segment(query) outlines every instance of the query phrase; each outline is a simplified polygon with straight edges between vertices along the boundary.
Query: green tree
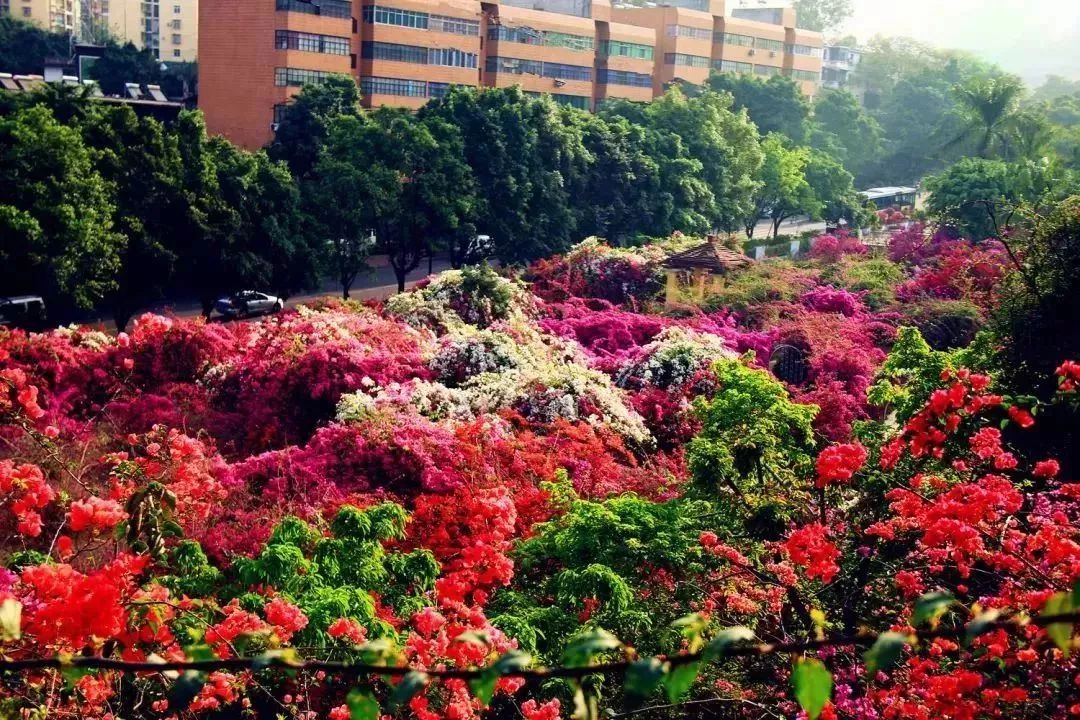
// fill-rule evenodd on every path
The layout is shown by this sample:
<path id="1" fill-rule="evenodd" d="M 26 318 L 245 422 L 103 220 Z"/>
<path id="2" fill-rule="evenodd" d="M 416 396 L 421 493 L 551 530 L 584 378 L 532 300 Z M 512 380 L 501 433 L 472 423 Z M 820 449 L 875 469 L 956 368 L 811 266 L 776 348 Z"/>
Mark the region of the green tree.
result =
<path id="1" fill-rule="evenodd" d="M 841 26 L 853 13 L 853 5 L 852 0 L 795 0 L 794 7 L 797 14 L 797 23 L 798 27 L 821 32 L 831 31 Z"/>
<path id="2" fill-rule="evenodd" d="M 371 249 L 373 228 L 370 223 L 373 212 L 367 205 L 368 199 L 380 194 L 379 179 L 368 172 L 367 164 L 372 160 L 362 154 L 372 120 L 368 115 L 340 115 L 327 125 L 328 134 L 309 178 L 302 186 L 305 208 L 325 242 L 324 253 L 326 266 L 335 274 L 342 288 L 343 297 L 348 300 L 351 287 L 359 273 L 368 267 L 366 261 Z"/>
<path id="3" fill-rule="evenodd" d="M 770 134 L 760 143 L 764 159 L 758 175 L 758 187 L 753 197 L 751 212 L 745 217 L 744 228 L 748 238 L 752 238 L 757 224 L 766 217 L 772 218 L 774 237 L 783 220 L 800 212 L 812 213 L 817 207 L 805 174 L 810 154 L 806 147 L 790 147 L 783 137 L 777 134 Z"/>
<path id="4" fill-rule="evenodd" d="M 805 172 L 806 180 L 816 201 L 817 209 L 817 216 L 831 223 L 839 223 L 842 219 L 852 227 L 860 227 L 869 224 L 871 211 L 867 210 L 865 201 L 857 193 L 852 175 L 830 155 L 817 150 L 810 150 Z"/>
<path id="5" fill-rule="evenodd" d="M 1012 76 L 1004 76 L 995 78 L 977 79 L 954 86 L 953 91 L 962 125 L 960 131 L 946 144 L 946 148 L 961 147 L 970 147 L 972 153 L 978 157 L 985 158 L 1007 155 L 1009 136 L 1015 129 L 1013 124 L 1025 89 L 1020 79 Z"/>
<path id="6" fill-rule="evenodd" d="M 274 139 L 269 148 L 270 158 L 285 161 L 296 178 L 304 179 L 318 162 L 320 149 L 328 134 L 328 125 L 338 116 L 359 116 L 361 111 L 359 106 L 360 96 L 359 89 L 354 79 L 346 75 L 334 75 L 317 84 L 306 85 L 289 103 L 282 114 Z"/>
<path id="7" fill-rule="evenodd" d="M 642 141 L 641 149 L 656 164 L 658 172 L 658 190 L 651 196 L 653 224 L 647 234 L 658 237 L 670 235 L 675 229 L 690 234 L 702 234 L 712 226 L 710 215 L 714 200 L 712 191 L 702 177 L 703 166 L 701 161 L 692 156 L 682 138 L 660 129 L 654 125 L 645 105 L 624 100 L 612 100 L 604 103 L 599 110 L 599 114 L 610 121 L 623 120 L 640 129 Z M 594 173 L 598 181 L 604 181 L 599 173 Z"/>
<path id="8" fill-rule="evenodd" d="M 860 177 L 878 160 L 882 151 L 882 130 L 877 121 L 866 113 L 854 95 L 844 90 L 831 90 L 825 89 L 815 101 L 814 106 L 811 139 L 812 146 L 833 156 L 854 176 Z"/>
<path id="9" fill-rule="evenodd" d="M 350 202 L 355 204 L 360 224 L 374 229 L 378 243 L 386 250 L 397 280 L 399 292 L 405 290 L 405 277 L 433 252 L 434 246 L 455 233 L 462 220 L 468 218 L 472 210 L 471 173 L 464 161 L 462 143 L 454 128 L 435 115 L 420 120 L 407 110 L 380 108 L 367 119 L 340 116 L 331 126 L 323 157 L 333 156 L 336 160 L 317 166 L 318 173 L 337 172 L 343 163 L 356 165 L 367 176 L 359 183 L 350 171 L 345 178 L 356 190 Z M 338 197 L 327 198 L 340 203 Z"/>
<path id="10" fill-rule="evenodd" d="M 26 108 L 0 120 L 0 284 L 8 294 L 31 293 L 44 295 L 54 317 L 64 317 L 71 309 L 91 309 L 117 287 L 116 279 L 125 245 L 124 236 L 113 228 L 114 207 L 110 187 L 95 168 L 95 155 L 86 146 L 77 130 L 60 124 L 44 106 Z"/>
<path id="11" fill-rule="evenodd" d="M 164 297 L 174 278 L 175 263 L 183 249 L 184 239 L 175 232 L 187 224 L 188 207 L 181 186 L 181 156 L 176 138 L 158 122 L 149 118 L 138 118 L 130 107 L 96 104 L 80 124 L 85 142 L 97 151 L 96 168 L 114 187 L 115 212 L 114 216 L 115 228 L 127 238 L 115 291 L 110 295 L 109 303 L 117 329 L 122 330 L 139 309 Z"/>
<path id="12" fill-rule="evenodd" d="M 559 107 L 549 97 L 529 98 L 519 87 L 494 89 L 453 88 L 442 98 L 428 103 L 420 112 L 421 118 L 437 117 L 457 127 L 463 140 L 465 160 L 471 169 L 476 185 L 476 226 L 480 233 L 491 236 L 496 255 L 505 262 L 519 263 L 561 252 L 578 239 L 577 224 L 578 212 L 572 193 L 574 188 L 582 188 L 588 160 L 579 127 L 566 123 Z"/>
<path id="13" fill-rule="evenodd" d="M 0 70 L 16 74 L 41 74 L 45 59 L 52 56 L 67 57 L 70 52 L 70 39 L 66 34 L 49 32 L 30 23 L 19 20 L 5 14 L 0 16 Z"/>
<path id="14" fill-rule="evenodd" d="M 657 203 L 661 187 L 660 166 L 647 152 L 645 128 L 630 123 L 626 118 L 581 114 L 575 117 L 582 124 L 584 146 L 591 156 L 585 193 L 578 201 L 581 207 L 580 230 L 581 235 L 603 237 L 616 244 L 632 238 L 637 234 L 657 234 L 657 215 L 662 212 Z"/>
<path id="15" fill-rule="evenodd" d="M 1001 236 L 1020 203 L 1043 205 L 1063 198 L 1077 188 L 1075 177 L 1060 165 L 1046 161 L 1013 163 L 979 158 L 964 158 L 941 173 L 928 179 L 926 185 L 930 195 L 927 205 L 929 211 L 936 215 L 962 235 L 977 241 Z"/>
<path id="16" fill-rule="evenodd" d="M 111 40 L 106 46 L 102 56 L 90 65 L 89 76 L 96 81 L 105 94 L 125 95 L 125 83 L 152 84 L 159 84 L 162 79 L 161 63 L 149 48 L 138 49 L 132 42 L 121 44 Z"/>
<path id="17" fill-rule="evenodd" d="M 711 227 L 731 231 L 740 227 L 751 210 L 758 183 L 756 176 L 763 160 L 757 129 L 744 112 L 733 112 L 731 99 L 726 95 L 707 90 L 694 98 L 688 98 L 675 88 L 644 107 L 644 118 L 660 133 L 676 138 L 689 156 L 701 163 L 701 178 L 712 193 L 712 202 L 705 215 Z"/>
<path id="18" fill-rule="evenodd" d="M 708 87 L 717 92 L 728 92 L 734 99 L 733 109 L 737 111 L 745 109 L 762 136 L 775 132 L 783 134 L 798 144 L 803 144 L 807 140 L 810 105 L 795 82 L 786 76 L 777 75 L 764 79 L 754 75 L 731 73 L 712 73 L 707 82 Z"/>

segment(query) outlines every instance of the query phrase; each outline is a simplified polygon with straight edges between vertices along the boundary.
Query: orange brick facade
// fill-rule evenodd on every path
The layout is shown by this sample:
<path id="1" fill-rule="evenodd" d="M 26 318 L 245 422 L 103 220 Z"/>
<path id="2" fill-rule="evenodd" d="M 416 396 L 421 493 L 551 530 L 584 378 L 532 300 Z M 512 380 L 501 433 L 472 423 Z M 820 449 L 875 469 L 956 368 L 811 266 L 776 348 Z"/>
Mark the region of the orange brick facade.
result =
<path id="1" fill-rule="evenodd" d="M 350 73 L 360 82 L 364 106 L 394 105 L 416 109 L 452 85 L 500 87 L 519 85 L 527 92 L 551 94 L 557 101 L 588 109 L 611 97 L 644 102 L 660 94 L 673 81 L 704 83 L 711 71 L 790 75 L 810 97 L 820 86 L 822 35 L 794 28 L 794 14 L 785 12 L 783 26 L 725 16 L 723 0 L 677 0 L 670 6 L 637 8 L 613 7 L 607 0 L 316 0 L 244 0 L 240 2 L 200 2 L 200 102 L 209 130 L 253 150 L 272 141 L 277 114 L 306 82 L 317 82 L 328 73 Z"/>

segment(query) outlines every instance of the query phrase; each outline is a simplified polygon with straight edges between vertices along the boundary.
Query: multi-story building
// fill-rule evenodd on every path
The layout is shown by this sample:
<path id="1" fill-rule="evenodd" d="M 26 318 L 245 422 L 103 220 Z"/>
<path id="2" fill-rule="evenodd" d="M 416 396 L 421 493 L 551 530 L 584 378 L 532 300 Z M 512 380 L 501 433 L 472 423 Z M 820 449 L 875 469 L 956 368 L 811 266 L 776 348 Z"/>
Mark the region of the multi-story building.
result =
<path id="1" fill-rule="evenodd" d="M 101 23 L 109 29 L 112 35 L 123 41 L 132 41 L 137 47 L 148 48 L 161 60 L 167 62 L 193 61 L 197 59 L 199 22 L 198 9 L 198 0 L 98 0 L 101 4 Z"/>
<path id="2" fill-rule="evenodd" d="M 248 0 L 244 2 L 203 2 L 200 11 L 200 103 L 210 130 L 249 148 L 269 143 L 282 110 L 304 84 L 319 82 L 337 72 L 357 78 L 365 106 L 391 105 L 416 108 L 446 92 L 451 85 L 501 87 L 520 85 L 525 92 L 550 94 L 556 101 L 587 109 L 608 98 L 648 101 L 674 82 L 704 83 L 711 71 L 788 75 L 811 97 L 820 83 L 822 37 L 796 28 L 793 10 L 782 11 L 778 24 L 725 16 L 723 0 L 670 0 L 662 5 L 643 7 L 612 7 L 609 0 Z"/>
<path id="3" fill-rule="evenodd" d="M 856 70 L 861 60 L 861 51 L 855 48 L 843 46 L 825 46 L 824 53 L 822 75 L 822 85 L 827 88 L 838 89 L 845 89 L 849 87 L 852 73 Z"/>
<path id="4" fill-rule="evenodd" d="M 60 32 L 75 33 L 79 27 L 80 17 L 80 7 L 79 0 L 0 0 L 0 14 L 9 14 L 14 18 L 33 23 L 44 29 Z"/>
<path id="5" fill-rule="evenodd" d="M 0 0 L 0 13 L 31 22 L 45 29 L 70 33 L 88 42 L 101 42 L 106 35 L 123 42 L 129 41 L 140 47 L 150 48 L 160 60 L 167 62 L 192 61 L 197 60 L 199 19 L 198 0 Z"/>

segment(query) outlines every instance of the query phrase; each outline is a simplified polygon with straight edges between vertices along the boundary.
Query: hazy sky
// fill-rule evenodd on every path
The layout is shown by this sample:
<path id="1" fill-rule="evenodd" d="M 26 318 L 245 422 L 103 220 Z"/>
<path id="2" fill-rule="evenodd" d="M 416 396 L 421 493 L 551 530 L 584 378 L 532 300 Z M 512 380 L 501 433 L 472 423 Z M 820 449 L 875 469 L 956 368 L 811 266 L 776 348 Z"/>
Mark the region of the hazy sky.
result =
<path id="1" fill-rule="evenodd" d="M 845 28 L 864 43 L 876 34 L 906 35 L 938 46 L 970 50 L 1023 77 L 1031 85 L 1041 84 L 1046 75 L 1052 73 L 1080 81 L 1080 0 L 854 0 L 855 15 Z"/>

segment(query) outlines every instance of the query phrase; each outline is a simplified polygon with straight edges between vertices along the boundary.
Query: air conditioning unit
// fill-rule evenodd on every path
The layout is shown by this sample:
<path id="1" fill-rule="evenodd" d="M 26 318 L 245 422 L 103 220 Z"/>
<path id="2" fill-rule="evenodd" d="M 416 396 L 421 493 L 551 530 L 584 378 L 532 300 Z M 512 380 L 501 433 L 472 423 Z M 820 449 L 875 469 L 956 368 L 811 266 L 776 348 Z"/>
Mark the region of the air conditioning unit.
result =
<path id="1" fill-rule="evenodd" d="M 769 57 L 775 58 L 777 55 L 776 51 L 770 51 Z"/>
<path id="2" fill-rule="evenodd" d="M 756 51 L 754 48 L 750 48 L 747 55 L 752 56 L 756 55 Z"/>
<path id="3" fill-rule="evenodd" d="M 557 88 L 565 87 L 566 83 L 564 80 L 559 79 L 555 79 L 554 82 L 554 86 Z"/>

